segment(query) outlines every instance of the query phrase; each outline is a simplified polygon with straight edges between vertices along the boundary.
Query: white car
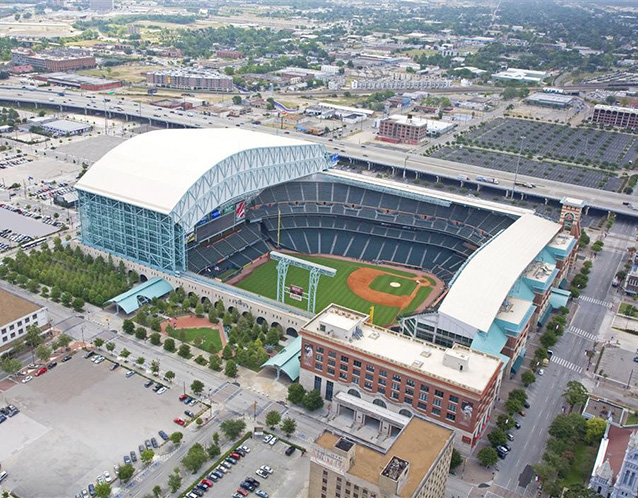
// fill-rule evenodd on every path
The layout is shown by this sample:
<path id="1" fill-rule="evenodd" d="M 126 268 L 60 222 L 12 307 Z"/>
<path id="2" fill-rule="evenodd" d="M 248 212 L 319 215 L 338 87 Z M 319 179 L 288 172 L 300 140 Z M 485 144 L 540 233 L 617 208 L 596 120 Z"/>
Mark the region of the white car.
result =
<path id="1" fill-rule="evenodd" d="M 165 387 L 161 387 L 157 392 L 158 395 L 160 395 L 166 392 L 167 390 L 167 388 Z"/>
<path id="2" fill-rule="evenodd" d="M 198 401 L 194 399 L 189 402 L 189 406 L 195 406 L 198 402 Z"/>
<path id="3" fill-rule="evenodd" d="M 112 479 L 109 472 L 108 471 L 104 471 L 104 478 L 107 483 L 109 483 L 113 480 Z"/>
<path id="4" fill-rule="evenodd" d="M 269 442 L 273 437 L 272 435 L 266 434 L 268 435 L 264 436 L 263 441 L 265 443 L 269 443 Z"/>
<path id="5" fill-rule="evenodd" d="M 544 368 L 543 370 L 542 368 L 538 370 L 537 373 L 539 376 L 543 376 L 544 374 Z"/>
<path id="6" fill-rule="evenodd" d="M 33 378 L 33 377 L 29 375 L 30 376 L 26 376 L 24 379 L 23 378 L 21 382 L 24 384 L 30 382 Z"/>
<path id="7" fill-rule="evenodd" d="M 250 453 L 250 451 L 251 451 L 249 447 L 245 446 L 242 446 L 241 449 L 243 449 L 246 453 Z"/>
<path id="8" fill-rule="evenodd" d="M 266 465 L 262 465 L 260 468 L 260 470 L 262 470 L 268 473 L 268 474 L 272 474 L 274 472 L 272 468 Z"/>
<path id="9" fill-rule="evenodd" d="M 102 475 L 98 475 L 100 476 L 97 476 L 96 480 L 98 484 L 101 484 L 105 482 L 105 480 L 103 476 Z"/>
<path id="10" fill-rule="evenodd" d="M 278 441 L 278 436 L 277 438 L 276 436 L 272 438 L 268 443 L 269 445 L 274 446 Z"/>

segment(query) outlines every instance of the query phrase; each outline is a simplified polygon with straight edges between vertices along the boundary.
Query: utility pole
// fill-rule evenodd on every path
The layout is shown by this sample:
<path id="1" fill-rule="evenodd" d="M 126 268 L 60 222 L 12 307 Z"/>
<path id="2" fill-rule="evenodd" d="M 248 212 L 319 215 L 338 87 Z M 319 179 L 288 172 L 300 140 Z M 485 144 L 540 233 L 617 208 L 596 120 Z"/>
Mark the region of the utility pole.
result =
<path id="1" fill-rule="evenodd" d="M 523 144 L 526 137 L 521 135 L 520 139 L 521 139 L 519 150 L 519 152 L 516 165 L 514 181 L 512 187 L 512 199 L 514 199 L 515 191 L 515 186 L 516 186 L 519 169 L 520 161 L 522 153 Z"/>

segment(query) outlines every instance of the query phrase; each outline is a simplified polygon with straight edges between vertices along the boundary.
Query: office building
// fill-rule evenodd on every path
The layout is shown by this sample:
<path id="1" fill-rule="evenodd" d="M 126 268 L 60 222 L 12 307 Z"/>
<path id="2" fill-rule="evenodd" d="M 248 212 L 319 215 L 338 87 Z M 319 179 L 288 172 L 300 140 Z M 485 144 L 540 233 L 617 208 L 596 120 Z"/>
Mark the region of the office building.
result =
<path id="1" fill-rule="evenodd" d="M 229 92 L 233 90 L 233 83 L 232 78 L 210 69 L 163 69 L 156 71 L 150 72 L 146 74 L 147 83 L 152 86 L 196 90 L 211 90 L 216 91 Z"/>
<path id="2" fill-rule="evenodd" d="M 397 434 L 385 439 L 380 445 L 339 431 L 325 431 L 315 442 L 311 455 L 308 498 L 383 498 L 387 497 L 424 498 L 440 498 L 444 496 L 449 471 L 454 433 L 450 430 L 417 418 L 407 420 Z"/>
<path id="3" fill-rule="evenodd" d="M 625 107 L 611 106 L 599 104 L 595 106 L 592 121 L 594 123 L 623 128 L 638 128 L 638 109 Z"/>
<path id="4" fill-rule="evenodd" d="M 11 51 L 12 61 L 12 65 L 19 66 L 30 65 L 35 71 L 59 72 L 96 67 L 96 61 L 95 57 L 86 51 L 59 49 L 49 50 L 45 52 L 37 53 L 27 49 L 16 49 Z"/>
<path id="5" fill-rule="evenodd" d="M 406 143 L 416 145 L 428 136 L 438 136 L 454 128 L 455 124 L 442 121 L 433 120 L 418 118 L 408 113 L 408 115 L 393 115 L 379 121 L 379 127 L 378 138 L 381 140 L 396 143 Z"/>
<path id="6" fill-rule="evenodd" d="M 49 324 L 48 311 L 46 307 L 43 307 L 7 291 L 0 289 L 0 351 L 5 351 L 11 348 L 13 343 L 23 337 L 26 333 L 29 326 L 34 324 L 42 329 L 47 328 Z"/>

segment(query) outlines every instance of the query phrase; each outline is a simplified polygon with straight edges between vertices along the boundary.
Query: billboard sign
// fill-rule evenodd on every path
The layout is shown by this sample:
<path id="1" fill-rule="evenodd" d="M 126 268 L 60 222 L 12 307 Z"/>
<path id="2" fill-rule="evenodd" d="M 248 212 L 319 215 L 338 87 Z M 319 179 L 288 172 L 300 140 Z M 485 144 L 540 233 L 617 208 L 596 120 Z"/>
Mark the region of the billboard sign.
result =
<path id="1" fill-rule="evenodd" d="M 235 209 L 235 216 L 236 220 L 241 220 L 245 218 L 246 212 L 246 208 L 245 201 L 240 201 L 242 202 L 237 203 Z"/>
<path id="2" fill-rule="evenodd" d="M 302 301 L 304 292 L 302 287 L 301 287 L 294 285 L 290 285 L 290 297 L 293 299 L 298 301 Z"/>

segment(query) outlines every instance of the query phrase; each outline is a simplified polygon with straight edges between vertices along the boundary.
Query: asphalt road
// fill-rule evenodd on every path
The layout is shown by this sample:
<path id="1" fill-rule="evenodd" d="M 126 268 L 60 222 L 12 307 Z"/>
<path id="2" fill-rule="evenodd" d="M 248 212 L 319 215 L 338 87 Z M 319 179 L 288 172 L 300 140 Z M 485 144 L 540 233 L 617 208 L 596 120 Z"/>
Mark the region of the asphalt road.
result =
<path id="1" fill-rule="evenodd" d="M 78 94 L 65 90 L 63 97 L 54 91 L 48 91 L 5 86 L 0 88 L 0 100 L 59 107 L 61 111 L 65 109 L 102 114 L 112 117 L 139 119 L 157 125 L 191 127 L 226 127 L 238 125 L 241 121 L 208 116 L 195 112 L 172 111 L 111 96 Z M 402 152 L 373 145 L 362 146 L 338 141 L 331 142 L 329 138 L 291 132 L 292 135 L 299 135 L 302 139 L 324 144 L 329 152 L 366 162 L 382 164 L 397 168 L 455 179 L 461 174 L 471 176 L 482 175 L 496 177 L 500 182 L 500 188 L 507 189 L 512 187 L 515 174 L 506 172 L 487 170 L 485 168 Z M 625 206 L 622 202 L 631 202 L 631 196 L 574 185 L 569 185 L 548 180 L 540 182 L 536 178 L 518 175 L 518 181 L 537 184 L 533 194 L 560 200 L 564 197 L 576 197 L 586 200 L 589 204 L 633 217 L 638 217 L 638 213 Z M 242 128 L 264 133 L 279 134 L 281 130 L 268 127 L 243 124 Z"/>
<path id="2" fill-rule="evenodd" d="M 499 460 L 495 483 L 512 491 L 524 493 L 526 487 L 528 496 L 536 489 L 536 484 L 532 479 L 531 483 L 526 480 L 534 475 L 526 467 L 540 462 L 543 454 L 549 426 L 566 404 L 562 398 L 567 382 L 574 380 L 581 381 L 586 374 L 587 363 L 586 350 L 591 349 L 594 343 L 584 336 L 566 331 L 571 327 L 582 330 L 597 336 L 609 310 L 609 306 L 578 298 L 575 304 L 577 309 L 560 340 L 552 349 L 554 353 L 550 363 L 545 369 L 545 376 L 537 376 L 537 381 L 527 390 L 531 407 L 527 412 L 526 417 L 517 417 L 523 427 L 519 430 L 512 429 L 515 439 L 511 444 L 512 450 L 505 460 Z M 623 250 L 606 247 L 595 259 L 587 287 L 581 296 L 595 299 L 604 303 L 610 301 L 609 293 L 612 281 L 622 260 Z M 636 228 L 635 224 L 624 222 L 618 222 L 612 227 L 611 234 L 633 239 Z M 532 352 L 536 348 L 529 344 L 528 351 Z M 539 335 L 535 335 L 531 340 L 536 343 Z"/>

